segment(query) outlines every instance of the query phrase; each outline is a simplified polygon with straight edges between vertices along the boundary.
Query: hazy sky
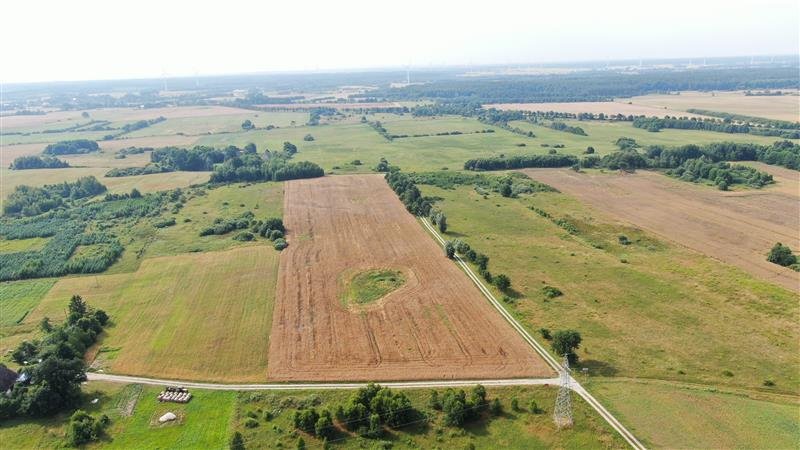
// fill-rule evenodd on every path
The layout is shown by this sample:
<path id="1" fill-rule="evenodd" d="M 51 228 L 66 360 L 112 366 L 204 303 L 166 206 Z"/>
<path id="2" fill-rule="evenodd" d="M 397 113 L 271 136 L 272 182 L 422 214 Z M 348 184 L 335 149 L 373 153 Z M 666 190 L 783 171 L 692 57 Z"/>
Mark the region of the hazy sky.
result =
<path id="1" fill-rule="evenodd" d="M 337 0 L 240 1 L 108 0 L 4 0 L 0 5 L 1 25 L 0 82 L 149 77 L 270 71 L 305 70 L 495 63 L 526 63 L 627 58 L 729 56 L 797 53 L 800 49 L 800 0 L 672 0 L 667 2 L 616 0 L 481 1 L 395 0 L 390 2 Z"/>

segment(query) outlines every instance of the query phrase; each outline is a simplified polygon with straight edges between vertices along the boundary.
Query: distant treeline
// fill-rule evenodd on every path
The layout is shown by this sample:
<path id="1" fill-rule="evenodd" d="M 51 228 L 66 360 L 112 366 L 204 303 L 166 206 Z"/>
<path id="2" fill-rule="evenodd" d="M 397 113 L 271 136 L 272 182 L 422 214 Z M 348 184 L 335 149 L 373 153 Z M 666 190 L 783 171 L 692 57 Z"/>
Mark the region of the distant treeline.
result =
<path id="1" fill-rule="evenodd" d="M 645 129 L 652 132 L 657 132 L 664 128 L 679 129 L 700 130 L 730 133 L 747 133 L 764 136 L 778 137 L 786 139 L 800 139 L 800 130 L 787 130 L 775 128 L 763 127 L 754 127 L 747 124 L 739 124 L 713 119 L 684 118 L 668 117 L 663 118 L 649 117 L 640 117 L 633 121 L 633 127 Z"/>
<path id="2" fill-rule="evenodd" d="M 792 129 L 796 130 L 800 129 L 800 122 L 795 122 L 773 119 L 737 114 L 699 109 L 687 109 L 687 112 L 702 115 L 715 117 L 723 119 L 727 121 L 735 121 L 766 126 L 766 127 L 790 130 Z"/>
<path id="3" fill-rule="evenodd" d="M 81 154 L 93 152 L 99 150 L 99 144 L 95 141 L 84 139 L 72 140 L 62 141 L 47 145 L 43 151 L 43 155 L 52 155 L 50 156 L 73 154 Z"/>
<path id="4" fill-rule="evenodd" d="M 47 156 L 43 157 L 32 155 L 28 156 L 21 156 L 14 159 L 10 166 L 10 169 L 14 170 L 45 169 L 64 168 L 71 167 L 68 163 L 57 158 Z"/>
<path id="5" fill-rule="evenodd" d="M 714 68 L 685 71 L 661 70 L 644 72 L 636 74 L 600 71 L 580 72 L 556 75 L 491 78 L 466 78 L 437 80 L 429 83 L 411 85 L 401 88 L 386 88 L 370 92 L 369 97 L 393 101 L 404 100 L 436 100 L 445 102 L 512 103 L 564 102 L 587 101 L 610 101 L 616 98 L 658 93 L 693 90 L 706 91 L 717 90 L 770 89 L 796 89 L 800 87 L 796 67 L 761 67 L 757 68 Z"/>

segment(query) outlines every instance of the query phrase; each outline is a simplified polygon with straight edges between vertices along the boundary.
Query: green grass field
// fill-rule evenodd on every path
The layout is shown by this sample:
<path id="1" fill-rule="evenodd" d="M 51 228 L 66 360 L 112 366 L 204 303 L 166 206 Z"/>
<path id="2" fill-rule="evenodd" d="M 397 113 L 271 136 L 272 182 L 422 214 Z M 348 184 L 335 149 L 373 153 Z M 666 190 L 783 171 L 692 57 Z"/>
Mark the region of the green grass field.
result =
<path id="1" fill-rule="evenodd" d="M 125 385 L 91 382 L 84 388 L 85 402 L 82 408 L 93 415 L 107 414 L 112 421 L 103 440 L 87 447 L 116 449 L 145 448 L 226 449 L 234 430 L 242 432 L 248 449 L 273 448 L 295 448 L 298 438 L 302 436 L 308 449 L 321 449 L 320 439 L 294 429 L 292 417 L 300 403 L 314 404 L 316 408 L 334 409 L 336 405 L 344 403 L 353 391 L 299 391 L 241 392 L 192 390 L 194 397 L 189 404 L 159 403 L 156 397 L 161 388 L 153 386 Z M 338 429 L 333 448 L 349 449 L 387 447 L 400 449 L 423 448 L 466 448 L 470 443 L 478 449 L 502 448 L 519 449 L 547 448 L 625 448 L 624 442 L 577 397 L 573 396 L 576 424 L 571 429 L 556 430 L 549 413 L 533 414 L 526 409 L 532 399 L 545 411 L 551 410 L 555 397 L 555 389 L 536 386 L 532 388 L 487 388 L 488 398 L 500 398 L 504 413 L 498 417 L 484 417 L 466 425 L 463 429 L 442 424 L 442 413 L 428 408 L 429 390 L 405 390 L 415 408 L 432 416 L 430 420 L 386 430 L 380 440 L 360 438 Z M 6 448 L 62 448 L 68 417 L 66 413 L 49 419 L 20 421 L 16 420 L 0 423 L 0 440 Z M 156 419 L 168 411 L 175 413 L 180 420 L 160 426 Z M 255 413 L 258 424 L 255 428 L 245 428 L 244 423 L 248 413 Z M 512 397 L 518 400 L 521 410 L 515 411 L 510 407 Z M 264 411 L 274 412 L 274 417 L 269 420 L 264 419 Z"/>
<path id="2" fill-rule="evenodd" d="M 762 448 L 785 449 L 796 448 L 800 439 L 799 398 L 758 393 L 720 390 L 702 387 L 643 380 L 600 380 L 591 382 L 588 386 L 596 397 L 601 401 L 649 447 L 656 448 Z"/>
<path id="3" fill-rule="evenodd" d="M 402 272 L 394 270 L 384 269 L 379 270 L 371 270 L 355 274 L 349 280 L 345 280 L 344 296 L 343 301 L 345 305 L 364 305 L 375 301 L 385 296 L 398 288 L 404 284 L 406 280 Z"/>
<path id="4" fill-rule="evenodd" d="M 641 231 L 610 222 L 572 198 L 560 193 L 541 193 L 512 200 L 492 193 L 486 200 L 469 186 L 446 190 L 423 185 L 422 194 L 444 199 L 435 204 L 448 215 L 448 237 L 464 239 L 476 250 L 490 256 L 489 271 L 508 274 L 518 297 L 506 307 L 537 335 L 540 328 L 559 329 L 576 328 L 585 338 L 578 355 L 594 375 L 656 378 L 759 388 L 766 379 L 777 383 L 777 390 L 798 393 L 800 380 L 796 368 L 800 362 L 800 328 L 794 319 L 798 311 L 796 295 L 710 258 L 667 243 Z M 527 208 L 532 205 L 574 225 L 579 231 L 574 235 Z M 561 289 L 563 296 L 549 299 L 542 290 L 547 285 Z M 634 244 L 621 246 L 617 236 L 626 235 Z"/>
<path id="5" fill-rule="evenodd" d="M 581 154 L 589 146 L 593 146 L 598 154 L 603 155 L 620 150 L 614 143 L 619 137 L 627 137 L 635 139 L 640 146 L 654 145 L 675 146 L 690 144 L 703 144 L 726 141 L 731 142 L 770 144 L 780 139 L 772 137 L 694 130 L 665 129 L 658 132 L 649 132 L 643 129 L 633 127 L 632 122 L 609 122 L 565 120 L 566 124 L 580 127 L 586 132 L 587 136 L 583 136 L 551 129 L 546 127 L 519 121 L 511 122 L 511 126 L 518 127 L 526 131 L 531 131 L 536 135 L 534 148 L 542 152 L 548 148 L 538 148 L 543 144 L 564 144 L 565 148 L 556 150 L 560 153 L 573 154 Z"/>
<path id="6" fill-rule="evenodd" d="M 26 319 L 26 323 L 35 324 L 45 316 L 61 322 L 69 297 L 79 293 L 91 305 L 105 310 L 111 318 L 112 324 L 98 346 L 93 367 L 116 373 L 167 378 L 248 382 L 266 380 L 267 352 L 278 265 L 278 252 L 268 245 L 254 244 L 230 250 L 145 259 L 136 272 L 118 274 L 64 278 L 59 281 Z"/>
<path id="7" fill-rule="evenodd" d="M 55 279 L 39 279 L 35 280 L 28 280 L 0 283 L 0 330 L 2 330 L 7 327 L 12 327 L 22 322 L 30 311 L 36 307 L 56 281 Z"/>

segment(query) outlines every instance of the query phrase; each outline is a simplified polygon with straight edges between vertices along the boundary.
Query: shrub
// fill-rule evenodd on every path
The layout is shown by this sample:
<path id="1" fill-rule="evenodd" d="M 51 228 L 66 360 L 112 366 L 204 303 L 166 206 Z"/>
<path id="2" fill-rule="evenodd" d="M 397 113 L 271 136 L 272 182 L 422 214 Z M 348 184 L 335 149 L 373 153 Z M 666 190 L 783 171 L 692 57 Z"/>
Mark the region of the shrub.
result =
<path id="1" fill-rule="evenodd" d="M 630 245 L 631 243 L 631 242 L 627 236 L 623 235 L 619 235 L 618 238 L 618 242 L 622 245 Z"/>
<path id="2" fill-rule="evenodd" d="M 313 141 L 316 139 L 310 134 L 306 134 L 303 139 L 305 141 Z"/>
<path id="3" fill-rule="evenodd" d="M 542 293 L 548 298 L 555 298 L 563 295 L 563 292 L 559 289 L 555 287 L 547 285 L 545 285 L 542 289 Z"/>
<path id="4" fill-rule="evenodd" d="M 499 274 L 494 277 L 493 282 L 496 287 L 502 291 L 505 291 L 510 288 L 511 284 L 510 278 L 504 274 Z"/>
<path id="5" fill-rule="evenodd" d="M 455 257 L 455 247 L 451 241 L 447 241 L 444 247 L 445 255 L 446 253 L 447 258 L 452 259 Z"/>
<path id="6" fill-rule="evenodd" d="M 233 237 L 233 239 L 238 241 L 245 242 L 251 241 L 254 239 L 254 235 L 251 233 L 246 231 L 242 231 Z"/>
<path id="7" fill-rule="evenodd" d="M 258 420 L 254 419 L 255 418 L 248 417 L 244 422 L 244 426 L 247 428 L 254 428 L 258 427 L 259 424 Z"/>
<path id="8" fill-rule="evenodd" d="M 230 450 L 245 450 L 245 447 L 243 437 L 240 432 L 236 431 L 233 435 L 230 442 L 229 446 Z"/>
<path id="9" fill-rule="evenodd" d="M 99 420 L 82 410 L 77 410 L 70 418 L 67 431 L 67 441 L 69 445 L 77 447 L 99 439 L 102 435 L 105 429 L 110 422 L 107 416 L 103 415 Z"/>
<path id="10" fill-rule="evenodd" d="M 533 414 L 540 414 L 544 412 L 544 410 L 539 407 L 536 401 L 532 399 L 529 403 L 529 411 Z"/>
<path id="11" fill-rule="evenodd" d="M 498 398 L 494 398 L 490 404 L 489 410 L 492 415 L 497 416 L 501 414 L 502 414 L 502 405 L 499 399 Z"/>
<path id="12" fill-rule="evenodd" d="M 797 257 L 792 252 L 790 248 L 778 242 L 771 249 L 767 256 L 767 261 L 786 267 L 790 266 L 797 263 Z"/>
<path id="13" fill-rule="evenodd" d="M 549 340 L 553 338 L 552 337 L 550 330 L 546 328 L 540 328 L 539 332 L 543 339 Z"/>
<path id="14" fill-rule="evenodd" d="M 281 238 L 279 238 L 274 241 L 273 246 L 275 250 L 281 251 L 289 246 L 285 239 Z"/>

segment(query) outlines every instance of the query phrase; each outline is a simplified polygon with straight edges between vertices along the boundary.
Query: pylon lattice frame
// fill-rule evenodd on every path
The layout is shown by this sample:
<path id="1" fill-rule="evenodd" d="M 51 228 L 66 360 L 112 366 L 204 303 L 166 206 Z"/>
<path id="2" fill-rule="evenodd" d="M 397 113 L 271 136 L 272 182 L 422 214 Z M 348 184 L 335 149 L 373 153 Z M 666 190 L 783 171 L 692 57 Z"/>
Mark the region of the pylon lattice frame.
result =
<path id="1" fill-rule="evenodd" d="M 555 425 L 560 429 L 565 427 L 569 427 L 573 425 L 573 412 L 571 398 L 571 380 L 568 356 L 565 354 L 560 373 L 560 386 L 556 401 L 554 413 L 553 417 Z"/>

